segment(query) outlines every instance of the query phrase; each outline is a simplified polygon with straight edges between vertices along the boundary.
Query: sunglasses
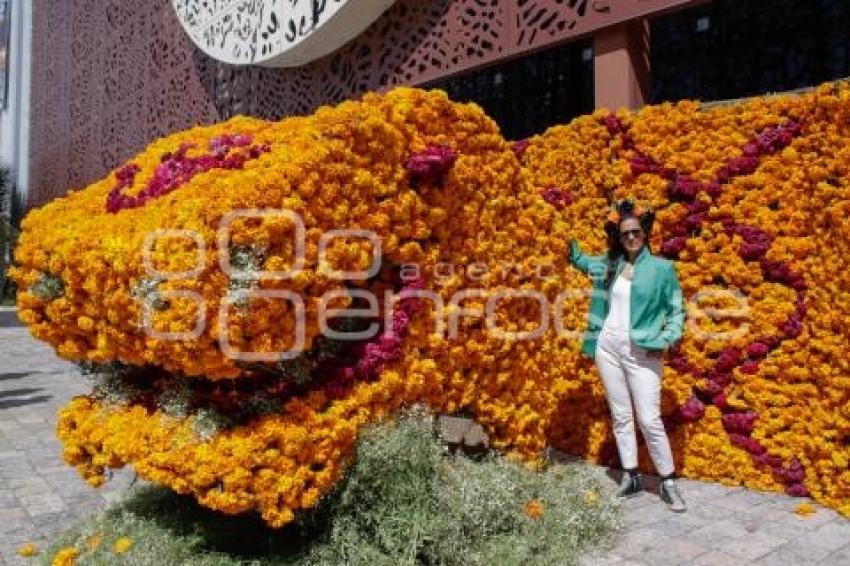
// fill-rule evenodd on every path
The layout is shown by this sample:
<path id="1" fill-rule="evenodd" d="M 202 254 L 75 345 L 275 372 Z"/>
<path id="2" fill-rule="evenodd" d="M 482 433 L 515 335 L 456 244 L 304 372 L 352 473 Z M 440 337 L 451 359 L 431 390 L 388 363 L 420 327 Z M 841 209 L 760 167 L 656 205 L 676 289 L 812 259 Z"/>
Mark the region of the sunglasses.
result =
<path id="1" fill-rule="evenodd" d="M 619 234 L 621 239 L 629 239 L 629 237 L 633 237 L 637 239 L 643 237 L 643 231 L 640 229 L 634 229 L 632 230 L 623 231 Z"/>

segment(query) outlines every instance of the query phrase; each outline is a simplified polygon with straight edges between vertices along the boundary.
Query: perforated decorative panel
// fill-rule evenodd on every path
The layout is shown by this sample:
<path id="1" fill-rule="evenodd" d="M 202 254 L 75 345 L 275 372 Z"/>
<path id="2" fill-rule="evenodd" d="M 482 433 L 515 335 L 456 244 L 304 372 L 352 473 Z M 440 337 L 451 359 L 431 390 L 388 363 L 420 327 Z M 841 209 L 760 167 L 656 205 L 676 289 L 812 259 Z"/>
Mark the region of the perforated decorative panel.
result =
<path id="1" fill-rule="evenodd" d="M 422 84 L 575 38 L 634 17 L 695 3 L 697 0 L 399 0 L 358 37 L 334 53 L 305 66 L 287 69 L 229 65 L 216 61 L 197 49 L 182 27 L 170 1 L 144 2 L 133 0 L 33 0 L 33 22 L 32 79 L 29 204 L 36 205 L 102 177 L 155 138 L 172 131 L 221 120 L 239 113 L 271 118 L 312 111 L 316 106 L 358 96 L 365 91 L 401 84 Z"/>
<path id="2" fill-rule="evenodd" d="M 201 50 L 217 60 L 233 64 L 260 64 L 273 67 L 292 67 L 305 64 L 334 51 L 359 35 L 396 0 L 251 0 L 171 0 L 178 18 L 187 33 Z"/>

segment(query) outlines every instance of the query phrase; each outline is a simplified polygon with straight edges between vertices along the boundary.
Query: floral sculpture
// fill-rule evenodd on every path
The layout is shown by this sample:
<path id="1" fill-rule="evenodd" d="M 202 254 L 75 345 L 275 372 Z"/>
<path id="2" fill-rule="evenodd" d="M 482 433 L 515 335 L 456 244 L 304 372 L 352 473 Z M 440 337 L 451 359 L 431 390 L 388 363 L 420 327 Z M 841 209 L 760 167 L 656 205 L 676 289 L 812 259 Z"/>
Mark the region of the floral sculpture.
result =
<path id="1" fill-rule="evenodd" d="M 850 362 L 844 351 L 850 337 L 846 234 L 850 228 L 850 87 L 827 85 L 802 96 L 759 99 L 707 110 L 692 102 L 647 107 L 637 113 L 600 111 L 521 142 L 508 143 L 477 105 L 451 103 L 443 92 L 403 88 L 273 123 L 243 117 L 161 138 L 106 178 L 33 211 L 25 218 L 17 254 L 20 314 L 35 335 L 93 375 L 94 391 L 62 409 L 58 430 L 66 458 L 93 486 L 105 482 L 105 470 L 131 464 L 140 476 L 195 497 L 204 505 L 232 514 L 255 509 L 273 526 L 284 525 L 334 487 L 352 456 L 358 430 L 405 405 L 422 402 L 439 411 L 471 413 L 487 430 L 494 446 L 533 463 L 548 445 L 616 465 L 602 389 L 592 363 L 578 355 L 586 302 L 587 281 L 567 266 L 567 242 L 573 237 L 600 254 L 604 247 L 602 225 L 611 199 L 635 195 L 658 211 L 652 250 L 675 260 L 694 322 L 667 361 L 662 407 L 683 475 L 812 497 L 850 516 Z"/>

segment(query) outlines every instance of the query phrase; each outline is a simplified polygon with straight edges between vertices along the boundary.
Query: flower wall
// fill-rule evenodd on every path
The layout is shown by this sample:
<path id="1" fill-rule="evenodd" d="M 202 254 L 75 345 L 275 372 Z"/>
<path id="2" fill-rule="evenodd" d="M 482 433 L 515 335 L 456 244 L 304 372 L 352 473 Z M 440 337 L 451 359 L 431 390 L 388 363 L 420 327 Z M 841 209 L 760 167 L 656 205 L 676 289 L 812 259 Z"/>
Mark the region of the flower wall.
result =
<path id="1" fill-rule="evenodd" d="M 571 203 L 559 212 L 586 250 L 603 253 L 605 244 L 602 230 L 608 198 L 638 197 L 659 211 L 651 242 L 653 252 L 674 260 L 685 294 L 690 325 L 678 347 L 666 359 L 661 411 L 673 444 L 679 470 L 687 476 L 811 496 L 850 515 L 850 369 L 848 317 L 848 238 L 850 130 L 850 87 L 831 83 L 799 96 L 755 98 L 738 104 L 704 109 L 696 101 L 651 106 L 634 113 L 602 111 L 550 130 L 531 141 L 520 156 L 534 186 L 567 194 Z M 616 450 L 605 424 L 604 396 L 595 371 L 579 363 L 575 374 L 582 385 L 567 395 L 553 420 L 552 439 L 567 451 L 595 455 L 607 462 L 616 462 Z M 647 452 L 642 449 L 642 469 L 652 470 Z"/>
<path id="2" fill-rule="evenodd" d="M 131 464 L 141 476 L 194 496 L 205 505 L 231 514 L 256 509 L 273 525 L 287 524 L 299 509 L 312 507 L 340 478 L 361 428 L 407 404 L 423 401 L 439 411 L 471 413 L 488 430 L 495 446 L 533 463 L 548 443 L 591 459 L 617 464 L 604 394 L 593 364 L 579 355 L 579 339 L 559 335 L 558 328 L 583 330 L 587 299 L 558 300 L 564 288 L 588 289 L 589 281 L 567 265 L 567 242 L 576 237 L 587 251 L 602 253 L 608 198 L 636 197 L 658 210 L 652 249 L 675 262 L 695 325 L 666 360 L 662 408 L 682 475 L 808 495 L 850 515 L 850 438 L 847 281 L 850 133 L 850 88 L 827 84 L 808 95 L 751 101 L 707 110 L 692 102 L 648 107 L 636 113 L 601 111 L 522 142 L 509 143 L 477 106 L 451 103 L 442 92 L 399 89 L 279 122 L 239 118 L 162 138 L 105 179 L 29 213 L 17 252 L 20 313 L 35 336 L 54 345 L 61 356 L 81 363 L 97 380 L 92 395 L 75 399 L 62 411 L 59 428 L 65 458 L 94 486 L 103 482 L 105 469 Z M 249 293 L 291 291 L 303 298 L 304 352 L 293 359 L 245 362 L 231 359 L 221 346 L 252 352 L 282 352 L 296 344 L 293 303 Z M 293 210 L 303 222 L 304 263 L 298 276 L 282 280 L 262 274 L 292 267 L 299 225 L 288 216 L 234 217 L 229 249 L 219 239 L 220 222 L 236 209 Z M 384 332 L 353 342 L 329 339 L 320 329 L 319 309 L 330 292 L 338 312 L 329 326 L 351 331 L 373 322 Z M 380 239 L 380 254 L 367 239 L 343 236 L 329 241 L 324 259 L 318 254 L 323 234 L 341 228 L 368 230 Z M 192 338 L 175 340 L 145 331 L 145 319 L 159 333 L 189 333 L 196 327 L 201 308 L 184 293 L 202 297 L 207 322 Z M 358 290 L 378 296 L 381 315 L 366 321 L 351 314 L 364 305 Z M 549 328 L 533 340 L 513 340 L 503 334 L 534 331 L 547 313 Z M 380 271 L 343 280 L 336 272 L 365 270 L 380 255 Z M 174 230 L 151 242 L 147 269 L 142 250 L 154 230 Z M 537 293 L 547 301 L 501 295 L 506 291 Z M 415 291 L 433 291 L 439 300 L 417 296 Z M 489 303 L 494 313 L 489 323 L 481 314 Z M 721 313 L 709 319 L 698 314 L 712 308 Z M 455 330 L 440 336 L 440 320 Z M 644 451 L 640 466 L 652 471 Z"/>

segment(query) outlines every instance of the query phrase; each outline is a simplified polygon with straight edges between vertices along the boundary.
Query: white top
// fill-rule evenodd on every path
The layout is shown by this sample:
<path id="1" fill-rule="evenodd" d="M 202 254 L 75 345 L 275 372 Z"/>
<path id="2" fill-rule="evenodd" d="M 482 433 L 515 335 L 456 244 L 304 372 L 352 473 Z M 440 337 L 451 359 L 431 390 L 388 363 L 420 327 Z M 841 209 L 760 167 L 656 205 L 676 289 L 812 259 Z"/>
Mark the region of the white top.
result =
<path id="1" fill-rule="evenodd" d="M 611 289 L 610 302 L 610 308 L 603 327 L 621 333 L 628 333 L 630 326 L 630 310 L 631 280 L 625 278 L 621 274 L 616 280 Z"/>

